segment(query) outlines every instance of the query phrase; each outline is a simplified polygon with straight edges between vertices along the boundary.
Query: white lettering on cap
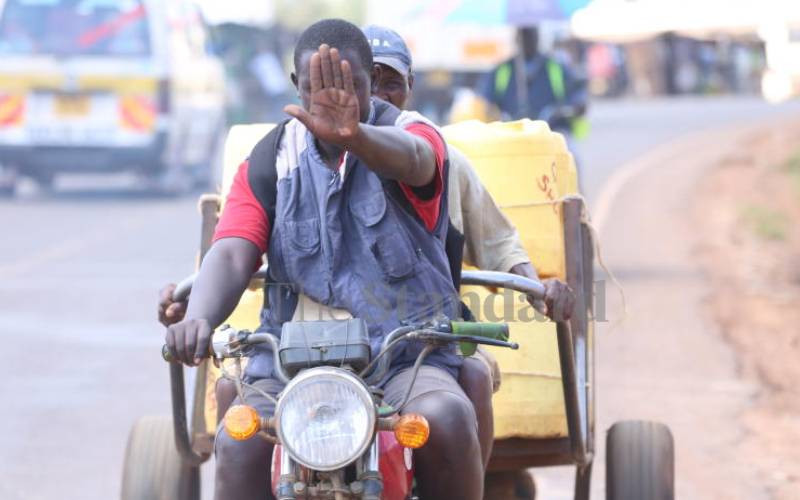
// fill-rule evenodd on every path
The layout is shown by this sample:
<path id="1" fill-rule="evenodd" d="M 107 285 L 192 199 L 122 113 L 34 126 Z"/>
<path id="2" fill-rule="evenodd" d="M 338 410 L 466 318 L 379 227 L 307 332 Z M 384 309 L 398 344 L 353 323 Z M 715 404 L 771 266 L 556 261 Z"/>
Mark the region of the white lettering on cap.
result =
<path id="1" fill-rule="evenodd" d="M 381 40 L 376 38 L 371 40 L 371 44 L 376 47 L 381 46 L 387 47 L 391 48 L 391 44 L 386 40 Z"/>

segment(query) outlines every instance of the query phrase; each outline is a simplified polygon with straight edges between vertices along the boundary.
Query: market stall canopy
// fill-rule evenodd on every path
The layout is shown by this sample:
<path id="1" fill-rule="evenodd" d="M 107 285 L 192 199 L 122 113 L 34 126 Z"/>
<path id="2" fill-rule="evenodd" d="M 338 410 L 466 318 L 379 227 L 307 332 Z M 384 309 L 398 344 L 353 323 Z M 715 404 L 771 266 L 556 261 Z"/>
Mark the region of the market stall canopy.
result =
<path id="1" fill-rule="evenodd" d="M 577 11 L 572 18 L 572 32 L 579 38 L 602 41 L 620 42 L 633 41 L 652 37 L 662 33 L 671 32 L 699 37 L 723 34 L 732 35 L 759 34 L 777 22 L 800 26 L 800 0 L 644 0 L 594 0 L 591 4 Z"/>
<path id="2" fill-rule="evenodd" d="M 588 4 L 589 0 L 409 0 L 402 2 L 387 2 L 383 0 L 370 0 L 367 5 L 367 23 L 385 26 L 395 29 L 405 38 L 413 54 L 415 67 L 421 69 L 440 69 L 464 71 L 483 71 L 514 54 L 514 32 L 516 27 L 546 24 L 560 24 L 568 26 L 567 21 L 574 12 Z"/>
<path id="3" fill-rule="evenodd" d="M 452 4 L 452 8 L 447 13 L 445 22 L 450 24 L 457 23 L 473 22 L 483 25 L 489 25 L 528 26 L 537 25 L 544 21 L 556 21 L 568 19 L 573 13 L 589 4 L 589 0 L 497 0 L 493 1 L 475 0 L 463 0 L 455 2 L 424 2 L 429 4 L 438 3 Z"/>
<path id="4" fill-rule="evenodd" d="M 237 24 L 263 27 L 272 24 L 275 20 L 275 10 L 273 2 L 265 1 L 243 0 L 196 0 L 196 2 L 201 9 L 205 18 L 209 24 L 214 24 L 233 23 Z"/>

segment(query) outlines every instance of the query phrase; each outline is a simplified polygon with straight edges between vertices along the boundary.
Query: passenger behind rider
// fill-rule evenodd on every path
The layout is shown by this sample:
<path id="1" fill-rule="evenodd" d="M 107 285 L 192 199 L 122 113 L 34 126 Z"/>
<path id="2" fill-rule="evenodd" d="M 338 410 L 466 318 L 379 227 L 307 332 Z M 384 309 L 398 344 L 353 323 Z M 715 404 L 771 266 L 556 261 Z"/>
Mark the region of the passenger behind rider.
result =
<path id="1" fill-rule="evenodd" d="M 450 163 L 448 202 L 450 219 L 453 225 L 464 236 L 464 262 L 480 269 L 507 272 L 531 278 L 539 278 L 520 240 L 517 230 L 499 209 L 467 158 L 457 149 L 447 144 Z M 414 78 L 411 54 L 402 38 L 393 30 L 377 26 L 369 26 L 363 29 L 372 50 L 374 62 L 378 70 L 372 84 L 372 94 L 400 108 L 404 110 L 412 94 Z M 491 397 L 499 383 L 496 363 L 488 353 L 479 349 L 479 354 L 465 359 L 459 374 L 459 383 L 475 407 L 478 420 L 478 427 L 483 465 L 487 465 L 493 442 L 493 415 L 491 407 Z M 564 283 L 554 279 L 545 279 L 544 283 L 547 297 L 545 304 L 535 304 L 538 309 L 552 317 L 560 310 L 562 317 L 568 317 L 573 305 L 573 296 Z M 168 284 L 161 290 L 158 312 L 159 320 L 166 326 L 181 320 L 185 312 L 186 302 L 172 302 L 175 284 Z M 234 383 L 221 378 L 217 384 L 216 396 L 219 420 L 223 415 L 236 395 Z"/>
<path id="2" fill-rule="evenodd" d="M 448 203 L 450 219 L 453 225 L 464 237 L 464 262 L 479 269 L 511 273 L 538 280 L 538 275 L 520 240 L 517 230 L 499 208 L 483 184 L 471 163 L 457 148 L 447 145 L 448 157 L 450 161 Z M 411 53 L 401 36 L 391 29 L 378 26 L 368 26 L 363 30 L 372 48 L 374 62 L 380 71 L 373 83 L 372 94 L 404 110 L 412 95 L 414 77 Z M 491 454 L 494 433 L 491 400 L 494 389 L 499 383 L 496 363 L 489 353 L 479 348 L 478 355 L 466 358 L 459 374 L 459 382 L 476 409 L 484 468 Z M 546 289 L 545 304 L 534 304 L 537 308 L 549 315 L 568 318 L 574 304 L 573 296 L 567 285 L 556 279 L 547 279 L 542 281 Z"/>
<path id="3" fill-rule="evenodd" d="M 260 144 L 239 170 L 216 231 L 215 240 L 202 263 L 184 319 L 168 328 L 165 342 L 174 357 L 187 365 L 196 365 L 206 355 L 212 330 L 231 314 L 263 254 L 267 253 L 270 278 L 266 291 L 271 306 L 263 311 L 263 328 L 274 331 L 298 313 L 297 303 L 310 302 L 323 309 L 365 318 L 382 318 L 369 323 L 374 348 L 388 331 L 408 320 L 417 321 L 438 314 L 458 318 L 460 308 L 443 245 L 448 222 L 446 200 L 440 199 L 447 189 L 445 144 L 435 127 L 418 114 L 404 111 L 370 97 L 371 80 L 378 75 L 367 40 L 358 28 L 342 20 L 323 20 L 306 29 L 295 48 L 295 83 L 304 106 L 287 106 L 286 111 L 295 118 L 287 123 L 275 159 L 280 180 L 275 187 L 263 184 Z M 483 473 L 474 407 L 456 381 L 461 361 L 453 348 L 436 348 L 420 369 L 405 411 L 423 414 L 431 428 L 428 444 L 414 453 L 419 494 L 424 499 L 481 499 L 483 487 Z M 268 467 L 273 445 L 263 440 L 236 441 L 219 431 L 216 440 L 216 498 L 243 500 L 271 497 Z M 258 391 L 275 396 L 284 386 L 272 376 L 272 355 L 261 350 L 250 357 L 245 378 L 259 390 L 246 393 L 248 402 L 264 416 L 274 412 L 274 405 Z M 403 398 L 419 346 L 406 345 L 393 359 L 389 377 L 383 385 L 385 401 L 396 406 Z M 255 197 L 254 191 L 274 190 L 275 220 L 268 219 L 269 205 Z"/>

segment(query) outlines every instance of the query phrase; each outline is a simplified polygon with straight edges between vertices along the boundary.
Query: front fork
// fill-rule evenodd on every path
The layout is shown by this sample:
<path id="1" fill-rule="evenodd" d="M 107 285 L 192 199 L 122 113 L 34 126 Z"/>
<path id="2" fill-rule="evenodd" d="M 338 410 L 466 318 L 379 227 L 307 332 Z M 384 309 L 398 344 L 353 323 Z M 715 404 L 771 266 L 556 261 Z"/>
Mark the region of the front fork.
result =
<path id="1" fill-rule="evenodd" d="M 279 481 L 276 494 L 277 500 L 295 500 L 299 494 L 301 498 L 305 497 L 305 483 L 298 481 L 295 472 L 295 464 L 284 447 L 280 446 L 280 468 Z"/>
<path id="2" fill-rule="evenodd" d="M 364 454 L 357 462 L 358 480 L 349 485 L 350 494 L 341 498 L 367 500 L 380 500 L 383 492 L 383 484 L 381 475 L 379 471 L 380 455 L 380 448 L 379 433 L 376 432 L 373 440 L 370 446 Z M 279 479 L 276 491 L 277 500 L 290 500 L 307 499 L 310 487 L 298 477 L 296 464 L 291 458 L 285 448 L 281 445 L 280 450 Z"/>
<path id="3" fill-rule="evenodd" d="M 379 433 L 376 431 L 371 445 L 367 451 L 357 464 L 357 468 L 360 472 L 358 478 L 363 486 L 363 492 L 361 498 L 364 500 L 380 500 L 383 490 L 383 484 L 381 475 L 379 470 L 380 456 L 380 444 Z"/>

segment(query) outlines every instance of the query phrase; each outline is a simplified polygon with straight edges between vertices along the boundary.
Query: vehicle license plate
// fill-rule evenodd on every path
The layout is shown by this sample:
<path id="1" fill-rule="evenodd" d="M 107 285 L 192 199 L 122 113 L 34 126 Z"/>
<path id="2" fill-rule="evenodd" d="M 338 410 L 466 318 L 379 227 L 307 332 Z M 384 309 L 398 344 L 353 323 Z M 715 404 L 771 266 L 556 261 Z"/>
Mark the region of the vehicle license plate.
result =
<path id="1" fill-rule="evenodd" d="M 54 103 L 54 114 L 63 117 L 78 117 L 87 116 L 90 112 L 90 107 L 91 101 L 89 96 L 85 95 L 65 95 L 55 96 Z"/>

